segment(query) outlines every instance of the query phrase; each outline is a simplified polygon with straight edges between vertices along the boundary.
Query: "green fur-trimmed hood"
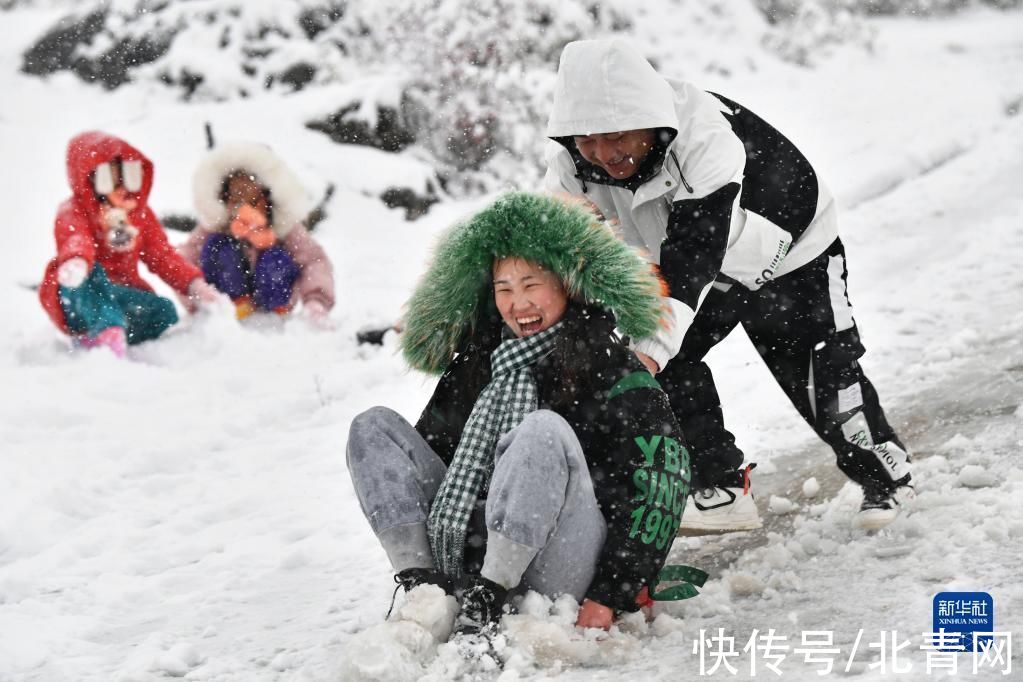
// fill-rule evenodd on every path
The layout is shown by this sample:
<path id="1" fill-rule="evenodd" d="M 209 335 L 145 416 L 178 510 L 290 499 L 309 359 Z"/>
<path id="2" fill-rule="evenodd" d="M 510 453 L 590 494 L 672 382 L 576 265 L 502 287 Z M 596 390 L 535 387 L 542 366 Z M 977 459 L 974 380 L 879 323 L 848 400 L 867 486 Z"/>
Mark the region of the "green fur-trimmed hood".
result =
<path id="1" fill-rule="evenodd" d="M 613 311 L 619 329 L 628 336 L 645 337 L 655 333 L 660 313 L 661 282 L 652 267 L 584 209 L 551 196 L 512 192 L 446 233 L 439 242 L 433 262 L 420 281 L 408 303 L 400 346 L 410 366 L 429 373 L 442 373 L 460 347 L 496 314 L 492 290 L 492 267 L 495 259 L 513 256 L 536 262 L 562 278 L 570 298 Z"/>

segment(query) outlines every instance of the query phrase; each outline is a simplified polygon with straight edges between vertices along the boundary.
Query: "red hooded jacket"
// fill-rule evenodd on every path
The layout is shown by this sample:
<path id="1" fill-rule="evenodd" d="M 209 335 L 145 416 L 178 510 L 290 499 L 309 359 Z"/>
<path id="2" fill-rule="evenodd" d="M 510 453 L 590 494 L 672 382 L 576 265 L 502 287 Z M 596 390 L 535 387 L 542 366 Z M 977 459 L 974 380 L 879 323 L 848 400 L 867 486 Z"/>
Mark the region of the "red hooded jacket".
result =
<path id="1" fill-rule="evenodd" d="M 59 329 L 68 332 L 64 314 L 59 302 L 57 268 L 69 259 L 80 257 L 88 262 L 90 269 L 97 263 L 102 265 L 112 283 L 152 291 L 152 287 L 140 276 L 138 269 L 139 260 L 175 290 L 185 295 L 191 282 L 202 275 L 200 270 L 183 259 L 169 243 L 163 228 L 147 203 L 153 180 L 153 163 L 127 142 L 108 134 L 93 131 L 80 134 L 70 141 L 66 158 L 68 178 L 73 194 L 59 206 L 54 229 L 58 255 L 48 263 L 39 292 L 40 302 Z M 105 239 L 107 229 L 102 216 L 102 207 L 94 192 L 90 176 L 97 166 L 119 157 L 122 161 L 139 160 L 143 165 L 143 179 L 141 189 L 131 195 L 137 202 L 137 207 L 128 213 L 128 220 L 139 232 L 130 250 L 113 250 Z"/>

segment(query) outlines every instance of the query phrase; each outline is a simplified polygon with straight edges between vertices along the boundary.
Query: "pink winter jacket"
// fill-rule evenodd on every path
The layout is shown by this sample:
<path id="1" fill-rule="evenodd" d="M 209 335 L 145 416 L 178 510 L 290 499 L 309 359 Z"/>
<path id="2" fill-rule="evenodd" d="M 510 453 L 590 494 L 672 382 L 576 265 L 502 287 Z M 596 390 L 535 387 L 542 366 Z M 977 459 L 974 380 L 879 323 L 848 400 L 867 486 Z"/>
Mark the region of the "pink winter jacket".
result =
<path id="1" fill-rule="evenodd" d="M 218 232 L 228 232 L 231 218 L 221 196 L 226 178 L 236 172 L 245 172 L 267 189 L 273 206 L 271 228 L 277 238 L 275 244 L 286 249 L 302 271 L 293 289 L 291 304 L 319 301 L 329 310 L 335 302 L 332 264 L 322 248 L 312 237 L 302 223 L 311 208 L 308 196 L 298 178 L 268 146 L 256 142 L 234 141 L 219 145 L 202 159 L 193 178 L 193 195 L 200 222 L 179 250 L 186 260 L 199 267 L 202 248 L 210 236 Z M 260 251 L 245 242 L 250 263 L 253 267 Z"/>
<path id="2" fill-rule="evenodd" d="M 335 301 L 332 265 L 324 250 L 312 237 L 303 225 L 297 223 L 287 233 L 283 239 L 278 239 L 276 243 L 284 248 L 300 267 L 301 271 L 293 290 L 291 304 L 319 301 L 329 310 L 334 306 Z M 210 236 L 221 231 L 202 226 L 198 226 L 192 230 L 188 239 L 179 249 L 185 259 L 198 267 L 203 246 Z M 261 251 L 244 242 L 250 265 L 254 266 Z"/>

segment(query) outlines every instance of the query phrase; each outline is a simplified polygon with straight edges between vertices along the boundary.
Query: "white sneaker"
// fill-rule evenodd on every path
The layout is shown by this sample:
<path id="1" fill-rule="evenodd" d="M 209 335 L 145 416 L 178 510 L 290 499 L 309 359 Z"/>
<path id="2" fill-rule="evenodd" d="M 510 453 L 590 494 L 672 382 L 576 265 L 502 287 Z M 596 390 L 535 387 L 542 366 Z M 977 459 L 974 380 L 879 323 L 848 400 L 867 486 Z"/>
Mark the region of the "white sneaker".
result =
<path id="1" fill-rule="evenodd" d="M 854 526 L 863 530 L 876 530 L 886 527 L 897 519 L 901 512 L 915 501 L 915 489 L 909 483 L 898 487 L 891 491 L 878 491 L 864 488 L 864 498 L 859 511 L 853 521 Z"/>
<path id="2" fill-rule="evenodd" d="M 688 498 L 679 529 L 678 535 L 697 535 L 759 529 L 762 524 L 749 484 L 749 471 L 756 465 L 750 465 L 735 473 L 741 484 L 735 487 L 727 485 L 696 491 Z"/>

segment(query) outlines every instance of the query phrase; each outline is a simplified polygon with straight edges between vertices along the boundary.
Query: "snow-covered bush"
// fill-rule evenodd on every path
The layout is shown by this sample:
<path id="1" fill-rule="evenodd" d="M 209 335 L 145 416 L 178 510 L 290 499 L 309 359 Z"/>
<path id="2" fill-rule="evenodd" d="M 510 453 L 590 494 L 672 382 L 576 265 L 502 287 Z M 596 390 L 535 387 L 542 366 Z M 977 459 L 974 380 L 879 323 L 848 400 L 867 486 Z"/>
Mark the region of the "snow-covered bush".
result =
<path id="1" fill-rule="evenodd" d="M 844 0 L 761 0 L 761 6 L 774 27 L 764 35 L 763 42 L 764 46 L 786 60 L 804 66 L 811 66 L 829 55 L 835 47 L 847 44 L 857 45 L 867 50 L 872 50 L 875 30 L 847 7 L 851 3 Z"/>
<path id="2" fill-rule="evenodd" d="M 668 3 L 649 6 L 617 0 L 282 0 L 267 3 L 238 0 L 111 0 L 85 5 L 67 0 L 0 0 L 7 9 L 26 4 L 67 9 L 71 12 L 24 53 L 22 71 L 42 76 L 64 69 L 111 89 L 136 81 L 173 88 L 186 100 L 215 101 L 320 88 L 334 101 L 306 115 L 305 124 L 337 142 L 366 145 L 424 156 L 439 170 L 448 192 L 459 194 L 506 183 L 533 183 L 542 163 L 543 127 L 548 111 L 558 56 L 566 42 L 630 31 L 631 18 L 655 13 L 677 28 L 670 39 L 654 34 L 642 47 L 655 62 L 662 56 L 669 75 L 695 76 L 706 71 L 726 76 L 733 67 L 718 46 L 729 40 L 761 41 L 768 49 L 790 61 L 809 66 L 828 55 L 833 46 L 852 43 L 870 50 L 874 34 L 865 14 L 946 12 L 977 5 L 1017 6 L 1022 0 L 754 0 L 744 2 Z"/>
<path id="3" fill-rule="evenodd" d="M 875 31 L 864 19 L 869 16 L 888 15 L 906 15 L 920 17 L 949 14 L 980 6 L 1008 9 L 1021 6 L 1023 0 L 755 0 L 757 6 L 773 26 L 763 39 L 764 46 L 785 59 L 808 67 L 828 56 L 834 47 L 844 44 L 854 44 L 868 50 L 872 49 Z"/>
<path id="4" fill-rule="evenodd" d="M 985 6 L 1003 9 L 1018 7 L 1022 4 L 1021 0 L 753 0 L 771 23 L 783 23 L 795 20 L 804 5 L 816 5 L 821 10 L 834 13 L 841 12 L 858 15 L 907 15 L 923 17 L 934 15 L 945 15 L 980 6 Z"/>
<path id="5" fill-rule="evenodd" d="M 852 2 L 852 0 L 841 0 L 843 4 L 850 5 L 850 10 L 859 12 L 863 14 L 882 15 L 911 15 L 924 17 L 934 15 L 944 15 L 979 6 L 987 6 L 999 9 L 1007 9 L 1021 6 L 1020 0 L 867 0 L 863 2 Z"/>
<path id="6" fill-rule="evenodd" d="M 342 31 L 324 35 L 326 29 L 338 23 L 345 11 L 339 2 L 298 0 L 268 3 L 247 3 L 240 0 L 197 0 L 169 2 L 162 0 L 110 0 L 101 5 L 69 14 L 24 54 L 23 71 L 39 75 L 63 69 L 71 70 L 87 81 L 96 81 L 112 89 L 130 80 L 154 80 L 182 89 L 185 98 L 222 100 L 248 96 L 258 89 L 279 88 L 289 92 L 314 82 L 324 83 L 338 80 L 340 71 L 350 70 Z M 108 70 L 82 67 L 109 62 L 124 64 L 121 73 L 110 79 Z M 157 45 L 139 54 L 138 45 Z"/>
<path id="7" fill-rule="evenodd" d="M 405 67 L 409 82 L 403 98 L 403 113 L 412 128 L 420 132 L 420 142 L 454 172 L 478 170 L 497 156 L 507 170 L 524 163 L 533 175 L 541 156 L 536 130 L 546 119 L 557 61 L 564 44 L 573 40 L 605 34 L 628 27 L 627 19 L 612 6 L 565 0 L 387 0 L 375 3 L 363 16 L 367 25 L 379 27 L 364 41 L 357 44 L 357 56 L 365 62 L 379 58 Z"/>
<path id="8" fill-rule="evenodd" d="M 84 80 L 98 82 L 111 89 L 130 81 L 129 70 L 156 60 L 165 54 L 176 32 L 175 28 L 158 24 L 148 31 L 117 35 L 108 29 L 111 17 L 107 8 L 102 7 L 85 13 L 65 17 L 24 54 L 22 71 L 32 75 L 44 75 L 62 70 L 70 70 Z"/>
<path id="9" fill-rule="evenodd" d="M 361 0 L 285 0 L 270 3 L 235 0 L 109 0 L 95 10 L 78 10 L 61 21 L 24 54 L 23 71 L 37 76 L 68 69 L 84 79 L 113 89 L 131 81 L 157 82 L 179 90 L 187 100 L 228 100 L 268 90 L 286 92 L 374 78 L 401 82 L 401 91 L 392 106 L 365 106 L 360 101 L 339 101 L 333 114 L 308 122 L 339 142 L 373 145 L 394 152 L 417 142 L 451 178 L 451 188 L 469 187 L 490 176 L 507 180 L 524 172 L 534 174 L 542 156 L 536 130 L 545 118 L 558 57 L 565 42 L 623 30 L 629 23 L 616 5 L 585 0 Z"/>

